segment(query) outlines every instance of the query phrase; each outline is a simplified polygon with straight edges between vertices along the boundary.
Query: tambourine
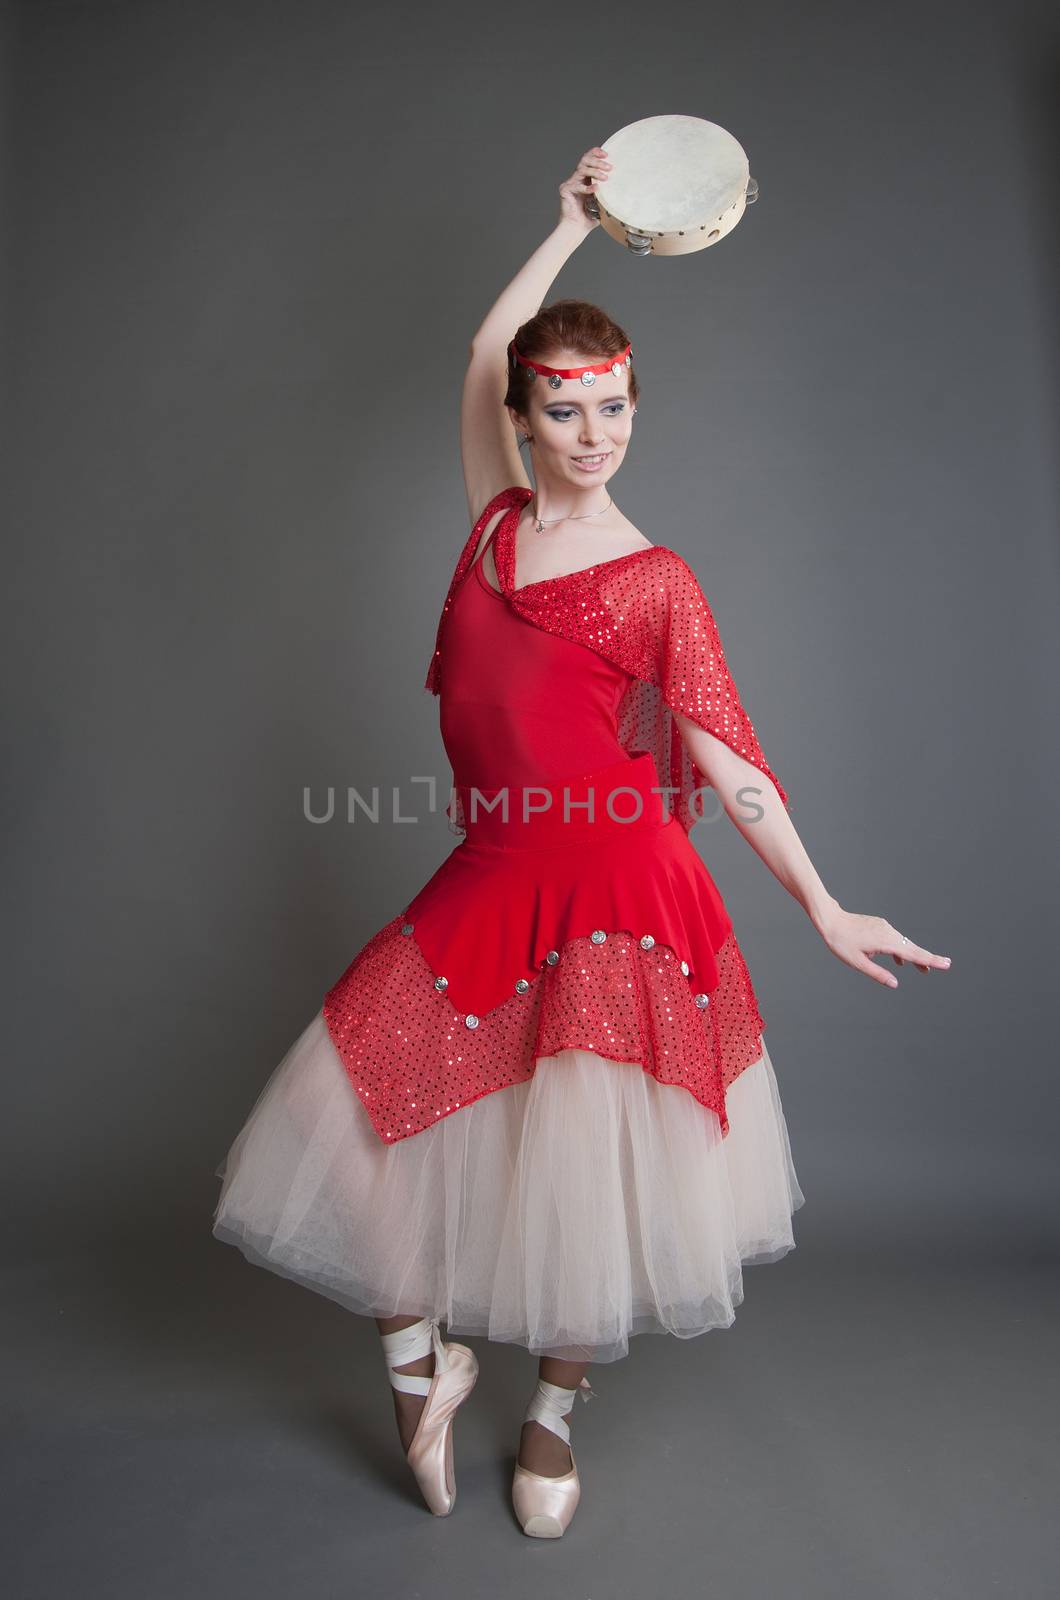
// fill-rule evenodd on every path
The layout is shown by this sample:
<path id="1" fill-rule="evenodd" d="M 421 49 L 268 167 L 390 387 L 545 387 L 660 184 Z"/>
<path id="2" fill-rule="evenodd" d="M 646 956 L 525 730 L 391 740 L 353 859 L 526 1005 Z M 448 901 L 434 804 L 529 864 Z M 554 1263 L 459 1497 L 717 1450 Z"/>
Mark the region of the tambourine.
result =
<path id="1" fill-rule="evenodd" d="M 729 234 L 758 194 L 758 185 L 750 175 L 747 155 L 737 140 L 717 124 L 689 115 L 665 114 L 642 119 L 623 127 L 602 143 L 613 166 L 605 182 L 583 201 L 587 213 L 613 238 L 637 255 L 676 255 L 701 250 Z"/>

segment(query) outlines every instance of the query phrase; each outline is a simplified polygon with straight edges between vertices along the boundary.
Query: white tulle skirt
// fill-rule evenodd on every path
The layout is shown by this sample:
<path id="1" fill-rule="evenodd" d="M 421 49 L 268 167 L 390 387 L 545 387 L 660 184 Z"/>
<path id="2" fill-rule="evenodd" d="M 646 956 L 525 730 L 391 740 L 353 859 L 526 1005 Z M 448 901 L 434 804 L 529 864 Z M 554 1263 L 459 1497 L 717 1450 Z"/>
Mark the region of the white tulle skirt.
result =
<path id="1" fill-rule="evenodd" d="M 249 1261 L 318 1291 L 360 1315 L 435 1315 L 451 1333 L 478 1335 L 575 1360 L 612 1361 L 627 1355 L 630 1336 L 649 1331 L 689 1338 L 732 1323 L 743 1296 L 742 1265 L 777 1260 L 793 1248 L 792 1215 L 803 1203 L 774 1072 L 766 1050 L 727 1090 L 728 1136 L 722 1137 L 717 1117 L 679 1086 L 660 1084 L 638 1064 L 613 1062 L 582 1048 L 539 1058 L 530 1079 L 488 1094 L 394 1145 L 380 1141 L 350 1081 L 319 1011 L 269 1078 L 217 1174 L 223 1181 L 212 1232 L 238 1247 Z"/>

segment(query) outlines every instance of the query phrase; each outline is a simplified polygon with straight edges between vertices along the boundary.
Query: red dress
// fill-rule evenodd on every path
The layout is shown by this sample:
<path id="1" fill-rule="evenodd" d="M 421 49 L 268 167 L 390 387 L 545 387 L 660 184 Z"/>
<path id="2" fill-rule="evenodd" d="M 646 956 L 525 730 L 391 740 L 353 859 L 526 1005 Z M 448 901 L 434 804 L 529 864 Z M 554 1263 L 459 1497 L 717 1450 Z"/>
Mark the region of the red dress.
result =
<path id="1" fill-rule="evenodd" d="M 367 1314 L 432 1313 L 457 1330 L 603 1361 L 623 1354 L 638 1330 L 694 1334 L 730 1322 L 742 1294 L 740 1265 L 792 1249 L 791 1212 L 802 1203 L 756 997 L 720 892 L 688 837 L 698 774 L 679 739 L 671 714 L 682 709 L 754 760 L 786 801 L 736 695 L 702 591 L 676 553 L 655 546 L 546 583 L 515 586 L 514 534 L 528 491 L 515 487 L 492 500 L 472 529 L 444 606 L 427 685 L 440 694 L 441 736 L 455 776 L 449 815 L 464 836 L 427 883 L 355 956 L 270 1081 L 219 1174 L 226 1180 L 214 1228 L 249 1257 Z M 500 590 L 473 553 L 496 510 L 505 510 L 491 533 Z"/>

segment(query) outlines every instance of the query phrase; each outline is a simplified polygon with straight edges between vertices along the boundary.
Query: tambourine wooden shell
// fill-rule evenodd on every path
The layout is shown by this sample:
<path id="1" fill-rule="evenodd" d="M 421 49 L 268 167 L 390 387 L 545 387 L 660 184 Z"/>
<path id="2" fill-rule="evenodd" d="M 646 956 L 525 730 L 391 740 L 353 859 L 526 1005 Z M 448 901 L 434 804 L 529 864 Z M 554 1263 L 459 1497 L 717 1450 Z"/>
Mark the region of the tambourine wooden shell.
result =
<path id="1" fill-rule="evenodd" d="M 697 251 L 716 243 L 734 229 L 757 190 L 744 150 L 732 135 L 716 124 L 697 117 L 667 113 L 630 123 L 602 142 L 612 166 L 608 178 L 593 191 L 601 227 L 618 242 L 637 254 L 676 255 Z"/>

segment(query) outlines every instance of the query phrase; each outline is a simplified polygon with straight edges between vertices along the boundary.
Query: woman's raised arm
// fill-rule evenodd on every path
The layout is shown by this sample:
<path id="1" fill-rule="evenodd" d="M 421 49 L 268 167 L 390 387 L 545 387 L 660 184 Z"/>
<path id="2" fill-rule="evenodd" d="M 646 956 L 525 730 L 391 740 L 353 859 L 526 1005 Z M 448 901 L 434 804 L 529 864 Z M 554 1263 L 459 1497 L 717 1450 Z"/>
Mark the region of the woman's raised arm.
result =
<path id="1" fill-rule="evenodd" d="M 491 498 L 510 484 L 530 487 L 504 401 L 507 385 L 507 345 L 520 325 L 536 314 L 564 263 L 599 222 L 586 214 L 583 201 L 607 175 L 608 164 L 602 150 L 592 149 L 583 156 L 573 174 L 560 187 L 560 218 L 556 225 L 497 299 L 472 339 L 461 404 L 461 454 L 470 518 L 473 523 Z"/>

